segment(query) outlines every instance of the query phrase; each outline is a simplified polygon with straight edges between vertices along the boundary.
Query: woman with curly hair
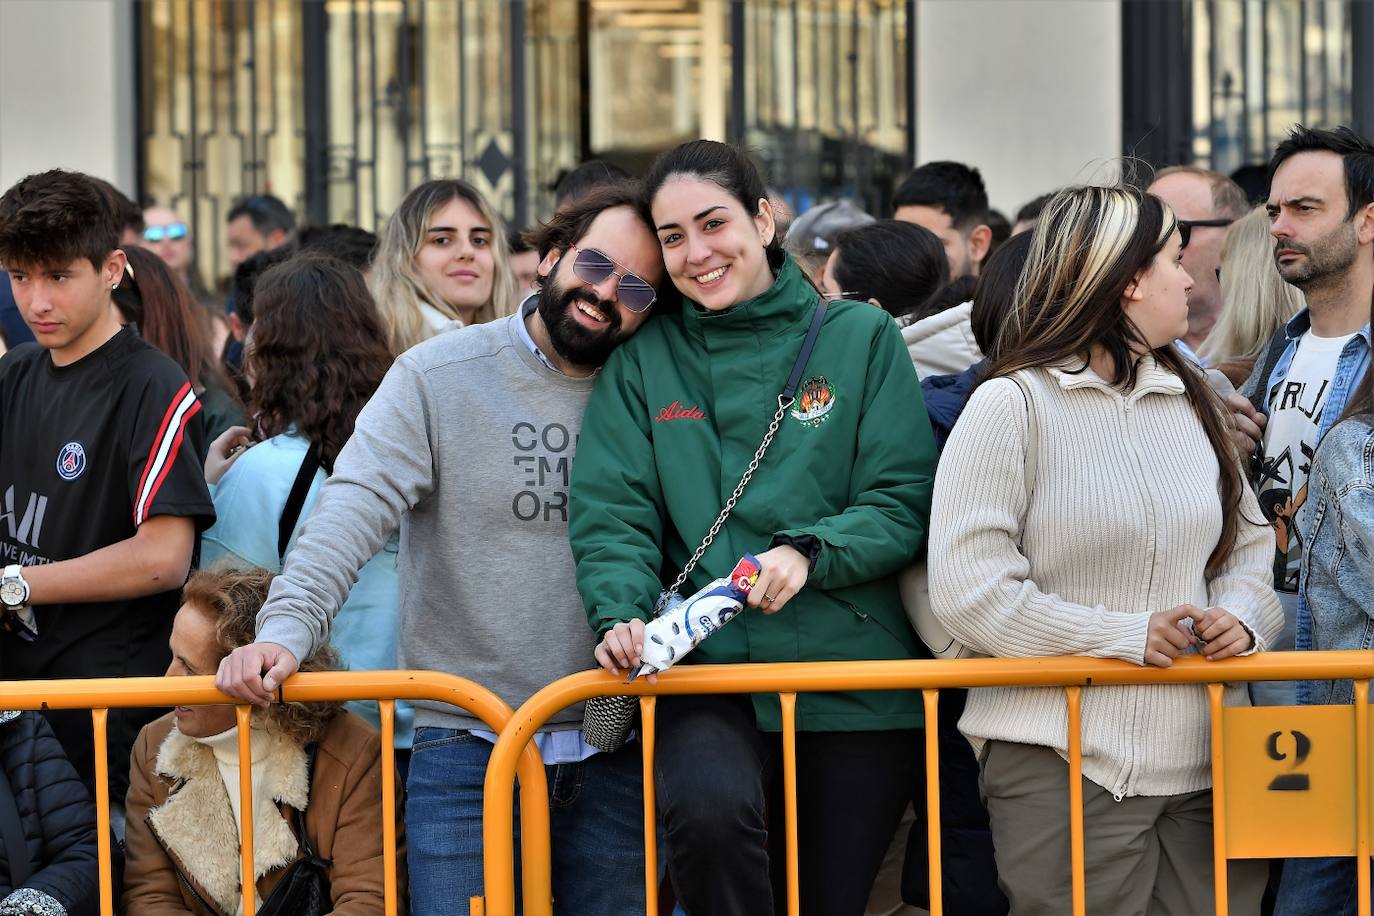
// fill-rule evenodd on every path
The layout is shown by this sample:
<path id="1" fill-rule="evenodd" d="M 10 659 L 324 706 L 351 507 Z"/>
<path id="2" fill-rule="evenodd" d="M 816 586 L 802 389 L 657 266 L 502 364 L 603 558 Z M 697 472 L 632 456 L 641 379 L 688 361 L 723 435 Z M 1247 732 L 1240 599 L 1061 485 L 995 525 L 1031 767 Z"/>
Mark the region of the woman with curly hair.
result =
<path id="1" fill-rule="evenodd" d="M 415 187 L 395 210 L 381 232 L 371 276 L 371 286 L 386 332 L 386 339 L 395 356 L 447 328 L 487 322 L 514 313 L 517 302 L 515 279 L 511 267 L 504 223 L 478 191 L 460 179 L 434 179 Z"/>
<path id="2" fill-rule="evenodd" d="M 216 356 L 211 314 L 194 299 L 190 290 L 166 265 L 160 257 L 145 248 L 131 245 L 124 248 L 127 264 L 124 277 L 113 293 L 113 299 L 126 323 L 135 323 L 141 337 L 174 360 L 192 382 L 202 406 L 207 438 L 212 441 L 228 428 L 243 423 L 244 411 L 235 394 L 235 385 Z"/>
<path id="3" fill-rule="evenodd" d="M 312 853 L 324 862 L 332 913 L 343 916 L 382 912 L 384 877 L 380 797 L 382 776 L 378 733 L 336 703 L 282 703 L 254 713 L 251 731 L 251 765 L 256 898 L 265 911 L 298 912 L 284 878 Z M 242 911 L 240 876 L 240 766 L 235 708 L 228 706 L 181 707 L 143 728 L 134 749 L 129 793 L 124 905 L 129 916 L 155 913 L 234 914 Z M 267 595 L 273 575 L 264 569 L 199 572 L 189 580 L 172 631 L 169 676 L 212 675 L 223 656 L 253 640 L 256 615 Z M 301 665 L 302 672 L 338 669 L 336 652 L 327 645 Z"/>
<path id="4" fill-rule="evenodd" d="M 357 269 L 328 256 L 305 253 L 264 272 L 254 290 L 254 318 L 244 354 L 253 427 L 233 427 L 210 445 L 205 474 L 212 488 L 218 521 L 203 536 L 202 567 L 221 564 L 279 572 L 295 541 L 296 531 L 308 516 L 341 448 L 351 435 L 358 415 L 392 364 L 374 304 Z M 394 669 L 398 624 L 397 540 L 395 534 L 366 565 L 334 624 L 333 641 L 351 670 Z M 397 704 L 397 748 L 408 749 L 411 743 L 411 708 Z M 349 708 L 376 725 L 379 717 L 374 703 L 354 703 Z"/>

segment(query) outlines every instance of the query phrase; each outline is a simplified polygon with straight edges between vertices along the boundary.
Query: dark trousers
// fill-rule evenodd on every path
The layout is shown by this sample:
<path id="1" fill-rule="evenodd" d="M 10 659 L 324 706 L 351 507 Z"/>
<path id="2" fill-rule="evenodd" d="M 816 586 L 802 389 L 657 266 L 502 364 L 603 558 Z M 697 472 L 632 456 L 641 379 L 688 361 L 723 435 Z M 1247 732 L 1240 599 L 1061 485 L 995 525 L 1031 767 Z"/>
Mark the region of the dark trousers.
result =
<path id="1" fill-rule="evenodd" d="M 784 822 L 781 735 L 759 731 L 747 696 L 685 696 L 659 698 L 655 780 L 669 872 L 679 901 L 691 916 L 751 916 L 786 911 Z M 798 854 L 802 913 L 823 916 L 862 916 L 875 876 L 910 796 L 920 748 L 918 730 L 864 732 L 806 732 L 797 734 Z"/>
<path id="2" fill-rule="evenodd" d="M 957 724 L 966 704 L 967 690 L 941 690 L 938 716 L 939 740 L 939 775 L 943 903 L 947 912 L 966 916 L 1006 916 L 1010 905 L 999 887 L 991 832 L 987 813 L 980 795 L 978 762 L 966 738 L 959 732 Z M 924 778 L 919 776 L 916 795 L 917 821 L 910 830 L 901 894 L 906 902 L 929 908 L 928 823 L 925 808 Z"/>

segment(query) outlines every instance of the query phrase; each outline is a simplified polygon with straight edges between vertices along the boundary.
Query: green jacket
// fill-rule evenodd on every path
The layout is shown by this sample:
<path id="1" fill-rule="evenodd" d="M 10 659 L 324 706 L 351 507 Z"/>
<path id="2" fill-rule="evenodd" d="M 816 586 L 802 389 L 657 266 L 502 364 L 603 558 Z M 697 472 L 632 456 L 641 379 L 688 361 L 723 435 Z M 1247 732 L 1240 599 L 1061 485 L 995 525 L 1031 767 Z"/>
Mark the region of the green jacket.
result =
<path id="1" fill-rule="evenodd" d="M 916 657 L 919 645 L 900 603 L 894 575 L 925 547 L 936 453 L 917 378 L 898 329 L 888 314 L 872 305 L 838 301 L 831 304 L 796 401 L 728 522 L 683 588 L 684 596 L 729 573 L 740 555 L 768 550 L 778 536 L 815 536 L 823 545 L 805 588 L 775 615 L 749 610 L 703 642 L 686 661 L 700 663 L 897 659 Z M 571 485 L 570 533 L 580 591 L 592 626 L 599 634 L 630 618 L 649 619 L 658 593 L 683 568 L 736 486 L 769 425 L 817 304 L 817 293 L 789 258 L 769 291 L 720 313 L 705 312 L 688 302 L 677 312 L 656 316 L 610 358 L 596 385 L 584 418 Z M 799 696 L 797 728 L 812 731 L 876 730 L 918 727 L 923 719 L 915 692 Z M 765 730 L 781 729 L 777 697 L 755 696 L 757 723 Z"/>

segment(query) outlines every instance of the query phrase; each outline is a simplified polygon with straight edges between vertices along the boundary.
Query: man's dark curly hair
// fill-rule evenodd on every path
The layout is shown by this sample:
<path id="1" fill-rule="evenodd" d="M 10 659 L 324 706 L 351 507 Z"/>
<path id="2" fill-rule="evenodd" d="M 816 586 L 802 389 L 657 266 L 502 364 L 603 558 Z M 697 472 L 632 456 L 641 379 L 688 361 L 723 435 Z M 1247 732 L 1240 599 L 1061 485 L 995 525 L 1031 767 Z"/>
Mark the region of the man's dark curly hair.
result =
<path id="1" fill-rule="evenodd" d="M 603 211 L 619 207 L 629 208 L 639 217 L 650 234 L 654 233 L 652 218 L 642 183 L 633 179 L 622 179 L 600 185 L 578 196 L 572 204 L 557 212 L 546 222 L 522 233 L 523 241 L 536 250 L 541 260 L 555 249 L 565 254 L 590 231 L 592 224 Z M 666 305 L 678 303 L 679 295 L 665 271 L 662 281 L 656 289 L 657 297 L 656 312 L 663 312 Z M 536 282 L 542 289 L 548 278 L 536 276 Z"/>
<path id="2" fill-rule="evenodd" d="M 297 433 L 309 439 L 326 471 L 332 472 L 334 460 L 353 431 L 358 414 L 376 390 L 393 362 L 375 305 L 359 270 L 334 258 L 306 251 L 264 273 L 255 287 L 255 315 L 246 359 L 253 381 L 248 403 L 263 436 L 281 435 L 294 425 Z"/>
<path id="3" fill-rule="evenodd" d="M 121 229 L 109 195 L 86 174 L 60 170 L 53 170 L 24 177 L 0 197 L 0 266 L 31 269 L 62 266 L 84 258 L 98 270 L 118 244 Z"/>

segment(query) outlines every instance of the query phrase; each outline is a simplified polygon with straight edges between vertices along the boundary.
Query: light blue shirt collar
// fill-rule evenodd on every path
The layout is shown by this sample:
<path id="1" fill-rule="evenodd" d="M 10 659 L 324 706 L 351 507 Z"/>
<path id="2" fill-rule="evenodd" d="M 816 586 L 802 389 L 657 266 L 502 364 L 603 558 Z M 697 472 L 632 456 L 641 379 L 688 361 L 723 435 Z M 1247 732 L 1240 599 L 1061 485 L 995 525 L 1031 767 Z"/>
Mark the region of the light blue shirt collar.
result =
<path id="1" fill-rule="evenodd" d="M 538 308 L 540 293 L 536 292 L 526 297 L 522 302 L 518 310 L 519 318 L 516 323 L 520 339 L 535 357 L 550 370 L 562 373 L 547 357 L 537 345 L 530 334 L 525 320 Z"/>

